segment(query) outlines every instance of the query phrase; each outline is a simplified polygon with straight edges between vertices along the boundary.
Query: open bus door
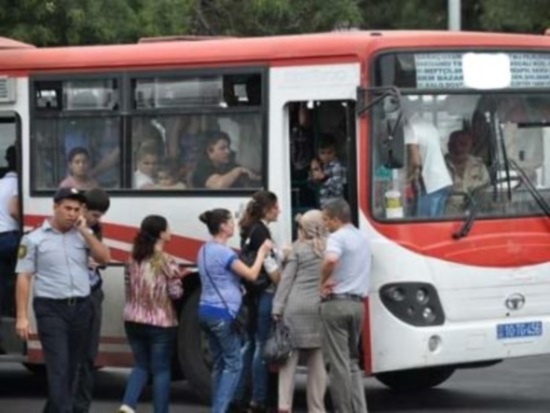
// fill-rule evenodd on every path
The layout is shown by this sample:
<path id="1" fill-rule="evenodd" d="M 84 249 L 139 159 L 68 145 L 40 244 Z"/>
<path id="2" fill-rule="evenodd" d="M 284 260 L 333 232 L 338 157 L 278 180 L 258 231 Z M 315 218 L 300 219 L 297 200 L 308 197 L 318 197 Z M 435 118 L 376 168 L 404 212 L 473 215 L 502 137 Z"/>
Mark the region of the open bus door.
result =
<path id="1" fill-rule="evenodd" d="M 13 272 L 8 274 L 0 274 L 0 282 L 2 282 L 3 294 L 0 307 L 1 314 L 0 325 L 0 360 L 21 361 L 24 359 L 25 344 L 15 335 L 15 292 L 16 274 Z M 22 197 L 21 178 L 22 174 L 21 149 L 21 124 L 20 119 L 15 112 L 0 112 L 0 179 L 4 177 L 8 171 L 8 165 L 6 159 L 6 151 L 11 146 L 15 147 L 18 182 L 19 206 L 19 215 L 22 219 Z M 20 220 L 20 231 L 22 234 L 22 220 Z"/>
<path id="2" fill-rule="evenodd" d="M 351 100 L 327 100 L 325 101 L 303 101 L 289 102 L 287 106 L 289 123 L 290 151 L 291 203 L 293 217 L 309 210 L 319 208 L 319 185 L 314 183 L 310 178 L 311 161 L 318 156 L 319 148 L 323 139 L 329 138 L 333 141 L 337 159 L 344 168 L 343 191 L 343 196 L 351 206 L 353 224 L 358 225 L 356 158 L 357 158 L 355 132 L 355 102 Z M 295 224 L 293 220 L 293 235 L 295 235 Z"/>

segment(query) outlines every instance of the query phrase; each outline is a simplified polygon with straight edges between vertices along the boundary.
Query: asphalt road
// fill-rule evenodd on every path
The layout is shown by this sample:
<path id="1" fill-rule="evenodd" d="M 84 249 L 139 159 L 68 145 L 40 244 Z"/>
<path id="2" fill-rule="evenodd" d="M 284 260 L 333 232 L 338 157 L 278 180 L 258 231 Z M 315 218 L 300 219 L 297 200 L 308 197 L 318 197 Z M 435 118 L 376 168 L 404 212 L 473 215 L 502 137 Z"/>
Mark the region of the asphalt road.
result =
<path id="1" fill-rule="evenodd" d="M 425 413 L 454 412 L 550 412 L 550 356 L 508 361 L 489 368 L 472 370 L 461 370 L 439 388 L 413 395 L 401 395 L 390 391 L 372 379 L 365 380 L 370 412 L 390 412 Z M 46 392 L 45 380 L 28 373 L 23 367 L 16 364 L 2 364 L 0 368 L 0 413 L 40 412 L 43 405 Z M 105 370 L 98 372 L 96 398 L 91 413 L 116 412 L 124 389 L 127 370 Z M 172 385 L 171 412 L 207 413 L 209 409 L 201 404 L 190 392 L 185 383 L 181 382 Z M 303 380 L 300 381 L 295 412 L 306 412 Z M 146 391 L 139 412 L 152 412 L 150 401 L 150 393 Z"/>

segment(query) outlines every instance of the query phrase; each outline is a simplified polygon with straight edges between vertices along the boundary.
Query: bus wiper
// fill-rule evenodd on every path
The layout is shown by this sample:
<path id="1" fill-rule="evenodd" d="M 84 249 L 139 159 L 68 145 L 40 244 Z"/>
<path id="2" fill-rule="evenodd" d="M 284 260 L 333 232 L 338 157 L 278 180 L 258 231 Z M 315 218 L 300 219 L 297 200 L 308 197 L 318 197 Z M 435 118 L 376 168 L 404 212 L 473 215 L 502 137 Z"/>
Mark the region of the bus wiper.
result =
<path id="1" fill-rule="evenodd" d="M 524 183 L 528 190 L 535 200 L 546 216 L 550 218 L 550 205 L 546 201 L 540 192 L 535 186 L 523 169 L 519 166 L 515 160 L 508 161 L 515 171 L 517 171 L 521 178 L 523 184 Z"/>
<path id="2" fill-rule="evenodd" d="M 464 195 L 467 199 L 468 203 L 467 207 L 468 209 L 468 213 L 464 222 L 460 229 L 452 234 L 452 239 L 458 240 L 466 236 L 470 231 L 472 227 L 476 217 L 478 209 L 478 204 L 474 201 L 474 197 L 470 193 L 466 192 L 460 192 L 460 195 Z M 471 192 L 475 195 L 479 188 L 477 188 Z"/>

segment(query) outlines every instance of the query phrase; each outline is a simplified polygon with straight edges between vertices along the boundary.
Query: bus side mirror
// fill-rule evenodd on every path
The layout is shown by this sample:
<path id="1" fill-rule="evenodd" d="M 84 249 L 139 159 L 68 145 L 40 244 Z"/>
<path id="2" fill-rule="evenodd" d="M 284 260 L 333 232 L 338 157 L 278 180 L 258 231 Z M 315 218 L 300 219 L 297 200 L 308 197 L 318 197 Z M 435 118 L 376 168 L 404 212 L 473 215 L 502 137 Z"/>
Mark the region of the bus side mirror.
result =
<path id="1" fill-rule="evenodd" d="M 386 132 L 383 137 L 382 142 L 382 160 L 385 167 L 389 169 L 400 169 L 404 167 L 405 163 L 405 147 L 404 128 L 401 111 L 400 110 L 395 119 L 386 119 Z"/>

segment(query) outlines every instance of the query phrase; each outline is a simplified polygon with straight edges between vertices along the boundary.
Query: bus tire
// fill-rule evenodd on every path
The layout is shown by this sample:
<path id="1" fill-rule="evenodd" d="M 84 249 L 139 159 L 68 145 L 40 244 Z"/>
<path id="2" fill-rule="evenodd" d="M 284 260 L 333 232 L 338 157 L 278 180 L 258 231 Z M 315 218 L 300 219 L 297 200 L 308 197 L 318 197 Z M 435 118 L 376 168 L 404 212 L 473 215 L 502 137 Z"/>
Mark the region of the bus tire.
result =
<path id="1" fill-rule="evenodd" d="M 376 379 L 393 390 L 401 392 L 409 392 L 426 390 L 438 386 L 450 378 L 455 371 L 455 367 L 446 366 L 441 367 L 435 367 L 420 369 L 415 369 L 381 373 L 375 375 Z"/>
<path id="2" fill-rule="evenodd" d="M 198 321 L 198 307 L 200 296 L 200 288 L 196 288 L 186 301 L 180 313 L 178 330 L 177 335 L 177 356 L 183 375 L 194 392 L 202 402 L 207 403 L 211 401 L 211 371 L 209 363 L 209 358 L 205 351 L 206 342 Z"/>

